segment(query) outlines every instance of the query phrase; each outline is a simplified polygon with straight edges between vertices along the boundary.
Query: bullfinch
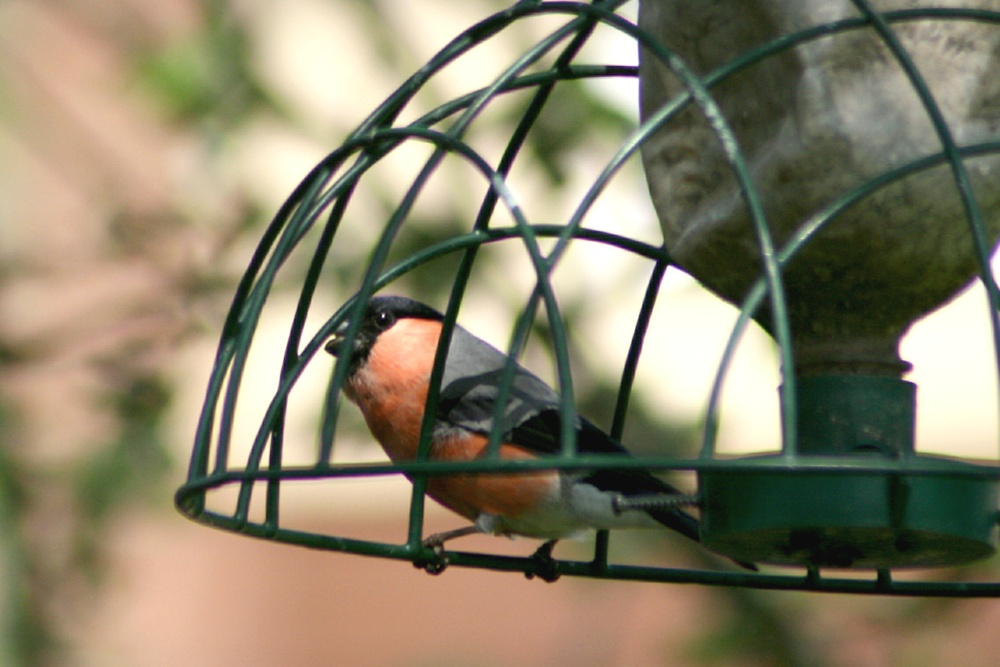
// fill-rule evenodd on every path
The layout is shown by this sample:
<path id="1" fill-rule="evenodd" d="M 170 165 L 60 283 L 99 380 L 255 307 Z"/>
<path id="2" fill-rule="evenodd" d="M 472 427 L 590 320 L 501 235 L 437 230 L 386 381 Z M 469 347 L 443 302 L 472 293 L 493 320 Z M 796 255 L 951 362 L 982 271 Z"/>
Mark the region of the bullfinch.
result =
<path id="1" fill-rule="evenodd" d="M 473 522 L 471 526 L 433 535 L 423 541 L 438 557 L 436 564 L 424 564 L 430 572 L 440 571 L 447 563 L 442 544 L 455 537 L 478 533 L 546 539 L 536 553 L 541 577 L 551 581 L 559 576 L 551 552 L 557 540 L 586 530 L 666 526 L 695 541 L 699 540 L 698 520 L 679 509 L 618 510 L 615 501 L 628 496 L 680 495 L 680 491 L 642 469 L 430 475 L 425 492 L 442 505 Z M 359 407 L 371 432 L 393 462 L 415 460 L 435 356 L 442 329 L 443 315 L 427 305 L 399 296 L 376 296 L 369 301 L 352 341 L 346 340 L 347 322 L 340 326 L 324 348 L 334 356 L 350 355 L 343 393 Z M 469 461 L 485 456 L 508 355 L 456 325 L 447 351 L 428 455 L 432 461 Z M 498 453 L 501 459 L 531 459 L 560 453 L 561 447 L 560 399 L 554 389 L 517 363 L 499 428 L 502 438 Z M 577 417 L 577 452 L 628 457 L 627 450 L 588 420 Z"/>

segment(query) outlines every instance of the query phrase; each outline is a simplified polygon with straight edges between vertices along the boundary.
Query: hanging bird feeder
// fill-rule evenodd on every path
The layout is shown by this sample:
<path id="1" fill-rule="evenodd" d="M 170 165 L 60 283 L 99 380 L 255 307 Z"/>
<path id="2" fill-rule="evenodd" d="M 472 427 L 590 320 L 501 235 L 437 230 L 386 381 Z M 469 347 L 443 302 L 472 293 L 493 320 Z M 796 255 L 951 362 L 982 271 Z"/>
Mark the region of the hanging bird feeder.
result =
<path id="1" fill-rule="evenodd" d="M 764 565 L 762 572 L 699 569 L 623 564 L 609 558 L 609 533 L 599 532 L 591 561 L 558 561 L 561 575 L 770 588 L 910 595 L 1000 595 L 1000 582 L 894 578 L 895 569 L 959 568 L 996 552 L 999 463 L 920 454 L 915 448 L 916 392 L 897 347 L 912 322 L 946 302 L 973 280 L 983 285 L 995 351 L 1000 351 L 1000 293 L 989 262 L 1000 233 L 1000 13 L 992 2 L 925 2 L 899 10 L 866 0 L 804 0 L 793 8 L 778 0 L 715 2 L 709 15 L 701 3 L 645 1 L 633 23 L 619 11 L 625 0 L 517 3 L 461 33 L 406 82 L 305 178 L 270 224 L 238 289 L 220 341 L 186 482 L 176 495 L 178 509 L 199 522 L 253 536 L 319 548 L 426 563 L 435 556 L 422 544 L 424 488 L 433 475 L 540 470 L 644 469 L 654 472 L 694 471 L 703 547 L 731 559 Z M 647 264 L 647 282 L 635 286 L 637 304 L 610 435 L 620 440 L 642 351 L 658 344 L 646 334 L 666 272 L 682 270 L 740 310 L 706 402 L 700 452 L 686 458 L 669 451 L 610 462 L 577 454 L 567 432 L 561 456 L 535 461 L 508 461 L 356 463 L 335 460 L 343 368 L 334 367 L 316 454 L 294 461 L 287 414 L 305 373 L 323 363 L 322 346 L 375 292 L 400 280 L 446 280 L 445 328 L 452 327 L 472 288 L 491 289 L 478 269 L 483 254 L 503 246 L 519 253 L 532 287 L 517 320 L 509 351 L 520 351 L 539 312 L 549 326 L 566 432 L 575 414 L 567 321 L 559 306 L 559 262 L 581 244 Z M 562 87 L 609 79 L 639 80 L 641 125 L 586 178 L 590 184 L 563 220 L 531 218 L 536 202 L 511 183 L 530 141 Z M 293 485 L 405 474 L 414 482 L 406 539 L 401 543 L 375 542 L 290 527 L 282 520 L 281 499 Z M 780 364 L 780 449 L 763 455 L 723 456 L 718 450 L 721 394 L 742 336 L 752 320 L 774 337 Z M 236 442 L 251 346 L 278 275 L 303 285 L 289 320 L 283 353 L 268 371 L 273 393 L 249 442 Z M 447 67 L 511 28 L 539 18 L 557 26 L 515 59 L 462 94 L 420 114 L 415 100 Z M 654 241 L 585 224 L 609 184 L 640 160 L 663 237 Z M 422 235 L 417 202 L 454 163 L 482 189 L 463 227 L 434 240 Z M 380 166 L 415 146 L 423 147 L 408 187 L 374 230 L 364 188 Z M 640 65 L 591 63 L 580 54 L 598 31 L 635 42 Z M 527 558 L 449 550 L 449 565 L 532 572 L 538 563 Z M 517 107 L 517 120 L 499 150 L 483 148 L 474 138 L 478 128 Z M 319 304 L 322 287 L 337 277 L 355 296 L 339 309 Z M 620 508 L 676 504 L 676 497 L 624 499 Z M 365 258 L 360 275 L 345 276 L 336 269 L 346 256 Z"/>
<path id="2" fill-rule="evenodd" d="M 706 502 L 704 541 L 723 553 L 755 561 L 822 566 L 878 568 L 953 565 L 983 558 L 993 552 L 997 485 L 976 475 L 974 466 L 914 453 L 915 386 L 899 378 L 909 366 L 898 357 L 898 341 L 912 322 L 950 298 L 978 273 L 986 283 L 995 322 L 997 301 L 988 260 L 1000 230 L 1000 187 L 995 175 L 997 156 L 968 161 L 962 152 L 996 141 L 1000 107 L 981 98 L 995 88 L 993 67 L 984 62 L 999 40 L 995 25 L 970 22 L 977 14 L 942 8 L 879 13 L 863 2 L 805 2 L 793 13 L 785 3 L 762 1 L 718 6 L 710 29 L 698 8 L 681 3 L 644 3 L 640 22 L 666 51 L 642 51 L 643 113 L 653 118 L 686 89 L 665 58 L 670 51 L 687 57 L 686 66 L 701 72 L 731 70 L 762 37 L 795 43 L 727 82 L 722 76 L 709 92 L 718 117 L 688 111 L 656 129 L 642 148 L 650 186 L 672 258 L 698 279 L 760 322 L 782 345 L 784 445 L 781 455 L 746 459 L 699 475 Z M 761 275 L 768 294 L 749 294 Z M 810 26 L 811 16 L 839 20 Z M 722 141 L 700 142 L 715 129 Z"/>

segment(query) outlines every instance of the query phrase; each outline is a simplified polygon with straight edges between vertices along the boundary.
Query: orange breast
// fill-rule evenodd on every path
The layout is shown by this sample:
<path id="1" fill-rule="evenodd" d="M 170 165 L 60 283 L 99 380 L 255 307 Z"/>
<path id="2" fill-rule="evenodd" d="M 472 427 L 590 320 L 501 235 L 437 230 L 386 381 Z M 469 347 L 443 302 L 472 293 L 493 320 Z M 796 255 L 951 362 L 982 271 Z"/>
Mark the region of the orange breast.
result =
<path id="1" fill-rule="evenodd" d="M 359 406 L 373 435 L 393 461 L 412 460 L 416 456 L 420 429 L 429 387 L 429 381 L 441 328 L 440 323 L 426 320 L 404 319 L 380 335 L 366 362 L 352 377 L 344 387 L 346 395 Z"/>
<path id="2" fill-rule="evenodd" d="M 440 322 L 404 318 L 381 334 L 367 361 L 344 387 L 346 395 L 359 406 L 370 430 L 392 461 L 415 460 L 434 356 L 441 329 Z M 473 474 L 433 476 L 428 479 L 428 495 L 450 509 L 472 520 L 483 513 L 515 518 L 531 510 L 559 481 L 553 471 L 517 474 Z M 470 433 L 467 437 L 455 437 L 432 445 L 430 457 L 436 460 L 468 461 L 484 456 L 487 440 L 484 436 Z M 506 444 L 501 446 L 499 454 L 502 459 L 532 459 L 532 454 L 517 446 Z"/>
<path id="3" fill-rule="evenodd" d="M 551 470 L 530 473 L 502 474 L 489 473 L 452 475 L 431 477 L 428 481 L 428 495 L 452 510 L 473 520 L 480 514 L 485 513 L 515 519 L 532 511 L 549 494 L 553 492 L 558 484 L 558 475 Z M 433 458 L 441 460 L 467 461 L 484 457 L 488 439 L 480 434 L 469 434 L 433 444 Z M 500 458 L 506 460 L 536 458 L 520 447 L 508 444 L 502 444 L 499 451 Z"/>

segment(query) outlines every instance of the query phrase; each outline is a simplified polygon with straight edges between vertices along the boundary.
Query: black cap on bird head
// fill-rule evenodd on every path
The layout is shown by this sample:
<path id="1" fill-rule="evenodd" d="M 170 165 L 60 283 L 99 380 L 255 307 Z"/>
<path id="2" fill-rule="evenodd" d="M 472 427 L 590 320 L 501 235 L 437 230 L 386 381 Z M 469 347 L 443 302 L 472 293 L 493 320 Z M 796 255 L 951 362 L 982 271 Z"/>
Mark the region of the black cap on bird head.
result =
<path id="1" fill-rule="evenodd" d="M 370 299 L 362 315 L 362 319 L 350 346 L 351 355 L 349 373 L 353 373 L 367 357 L 380 333 L 393 326 L 398 319 L 411 318 L 443 321 L 443 315 L 438 311 L 420 302 L 402 296 L 377 296 Z M 345 320 L 335 331 L 333 336 L 325 344 L 324 349 L 333 356 L 339 357 L 343 353 L 348 342 L 347 333 L 350 321 Z"/>

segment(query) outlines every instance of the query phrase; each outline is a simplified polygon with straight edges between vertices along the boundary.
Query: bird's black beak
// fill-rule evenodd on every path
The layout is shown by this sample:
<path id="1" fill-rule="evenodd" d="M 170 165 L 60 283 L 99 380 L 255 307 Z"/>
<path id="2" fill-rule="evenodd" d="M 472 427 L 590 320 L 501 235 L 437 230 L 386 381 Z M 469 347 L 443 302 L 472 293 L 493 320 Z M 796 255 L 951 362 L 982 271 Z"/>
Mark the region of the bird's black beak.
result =
<path id="1" fill-rule="evenodd" d="M 325 343 L 324 347 L 325 351 L 337 358 L 343 350 L 346 339 L 347 323 L 344 323 L 336 330 L 331 338 Z"/>
<path id="2" fill-rule="evenodd" d="M 332 338 L 325 343 L 324 347 L 325 351 L 335 357 L 339 356 L 339 353 L 344 342 L 343 338 L 335 334 Z"/>

